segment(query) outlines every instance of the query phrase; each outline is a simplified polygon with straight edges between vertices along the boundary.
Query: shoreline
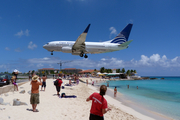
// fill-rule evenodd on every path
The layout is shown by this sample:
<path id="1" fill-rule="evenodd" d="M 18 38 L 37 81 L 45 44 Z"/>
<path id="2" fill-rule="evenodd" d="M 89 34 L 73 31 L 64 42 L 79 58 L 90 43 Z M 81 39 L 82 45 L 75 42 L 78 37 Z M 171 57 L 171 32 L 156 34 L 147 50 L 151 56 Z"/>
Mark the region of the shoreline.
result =
<path id="1" fill-rule="evenodd" d="M 161 120 L 173 120 L 173 119 L 169 117 L 159 113 L 153 111 L 146 108 L 142 105 L 134 102 L 134 101 L 129 99 L 123 94 L 119 92 L 117 92 L 117 96 L 116 98 L 114 97 L 114 93 L 113 89 L 112 89 L 108 87 L 107 92 L 105 96 L 105 99 L 107 95 L 108 96 L 107 98 L 111 97 L 110 98 L 109 102 L 107 99 L 108 103 L 115 105 L 113 106 L 116 106 L 123 111 L 124 111 L 141 119 L 145 119 L 145 117 L 147 117 L 146 119 L 150 120 L 150 119 L 154 120 L 152 119 Z M 91 89 L 93 88 L 94 86 L 98 93 L 99 84 L 103 83 L 107 83 L 103 81 L 105 80 L 104 79 L 100 81 L 96 84 L 98 85 L 92 86 L 91 83 L 91 81 L 89 86 L 88 84 L 88 88 L 90 85 Z M 95 80 L 99 78 L 83 78 L 86 79 L 91 79 L 95 81 L 97 81 Z M 111 99 L 114 99 L 113 101 L 113 103 Z M 124 108 L 127 107 L 126 109 L 121 109 Z M 108 81 L 110 80 L 106 80 L 104 81 Z M 85 83 L 85 80 L 81 80 L 84 81 Z M 112 81 L 111 79 L 110 81 Z"/>
<path id="2" fill-rule="evenodd" d="M 131 108 L 136 111 L 146 116 L 148 116 L 154 119 L 159 120 L 173 120 L 173 119 L 169 117 L 159 113 L 153 111 L 148 109 L 142 105 L 135 102 L 131 99 L 131 100 L 128 98 L 123 94 L 119 92 L 117 92 L 117 97 L 115 98 L 113 97 L 113 93 L 114 93 L 113 89 L 109 88 L 107 89 L 112 92 L 108 94 L 107 92 L 107 95 L 111 97 L 112 97 L 112 98 L 117 100 L 123 104 L 124 105 Z"/>

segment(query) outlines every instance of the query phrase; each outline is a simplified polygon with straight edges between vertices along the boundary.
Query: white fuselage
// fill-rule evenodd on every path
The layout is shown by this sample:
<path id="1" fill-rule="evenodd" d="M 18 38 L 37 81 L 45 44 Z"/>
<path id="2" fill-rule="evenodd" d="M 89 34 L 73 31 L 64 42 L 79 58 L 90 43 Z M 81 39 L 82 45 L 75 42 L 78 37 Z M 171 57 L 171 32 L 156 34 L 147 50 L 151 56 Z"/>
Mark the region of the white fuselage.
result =
<path id="1" fill-rule="evenodd" d="M 105 42 L 85 42 L 85 48 L 84 48 L 86 52 L 83 53 L 87 54 L 89 53 L 93 54 L 100 53 L 104 53 L 109 52 L 116 51 L 124 49 L 125 49 L 129 46 L 120 46 L 120 44 Z M 81 50 L 78 50 L 78 49 L 75 51 L 72 50 L 72 46 L 74 45 L 75 41 L 53 41 L 51 42 L 50 42 L 44 45 L 43 48 L 44 48 L 51 52 L 56 51 L 67 53 L 72 53 L 74 55 L 79 55 L 80 52 L 81 54 Z"/>

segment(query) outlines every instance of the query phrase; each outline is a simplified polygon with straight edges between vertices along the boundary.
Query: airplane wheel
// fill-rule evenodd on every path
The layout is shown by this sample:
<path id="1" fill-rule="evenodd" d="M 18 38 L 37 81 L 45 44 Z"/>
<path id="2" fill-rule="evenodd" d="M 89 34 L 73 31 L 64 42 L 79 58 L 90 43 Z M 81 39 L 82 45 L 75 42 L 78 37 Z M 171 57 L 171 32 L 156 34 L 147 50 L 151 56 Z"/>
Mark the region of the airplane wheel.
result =
<path id="1" fill-rule="evenodd" d="M 53 52 L 50 54 L 53 55 Z"/>
<path id="2" fill-rule="evenodd" d="M 85 54 L 84 58 L 88 58 L 87 54 L 86 56 Z"/>

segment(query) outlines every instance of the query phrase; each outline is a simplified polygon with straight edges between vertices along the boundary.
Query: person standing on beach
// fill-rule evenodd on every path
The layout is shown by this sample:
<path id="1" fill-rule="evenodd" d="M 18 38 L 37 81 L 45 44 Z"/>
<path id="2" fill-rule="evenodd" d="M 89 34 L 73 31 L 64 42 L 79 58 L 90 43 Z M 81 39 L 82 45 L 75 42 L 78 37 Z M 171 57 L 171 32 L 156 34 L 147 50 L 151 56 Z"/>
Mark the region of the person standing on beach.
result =
<path id="1" fill-rule="evenodd" d="M 107 87 L 109 87 L 109 82 L 107 82 Z"/>
<path id="2" fill-rule="evenodd" d="M 39 77 L 36 75 L 35 74 L 32 78 L 31 85 L 32 85 L 31 89 L 31 93 L 30 102 L 32 105 L 33 112 L 40 112 L 36 109 L 37 105 L 38 104 L 40 103 L 39 98 L 39 85 L 42 85 L 41 78 L 40 80 Z M 38 79 L 41 81 L 39 82 L 38 83 Z"/>
<path id="3" fill-rule="evenodd" d="M 92 81 L 92 85 L 94 86 L 94 81 Z"/>
<path id="4" fill-rule="evenodd" d="M 117 92 L 117 88 L 115 86 L 114 91 L 114 97 L 116 97 Z"/>
<path id="5" fill-rule="evenodd" d="M 86 83 L 88 86 L 88 79 L 86 79 Z"/>
<path id="6" fill-rule="evenodd" d="M 62 78 L 60 77 L 55 81 L 58 81 L 58 84 L 56 85 L 57 95 L 60 96 L 59 92 L 60 92 L 61 85 L 63 82 L 62 83 Z"/>
<path id="7" fill-rule="evenodd" d="M 48 78 L 44 75 L 43 74 L 42 80 L 43 80 L 41 88 L 41 92 L 44 86 L 44 90 L 45 92 L 46 84 L 46 79 Z"/>
<path id="8" fill-rule="evenodd" d="M 53 73 L 53 78 L 54 80 L 54 76 L 55 76 Z"/>
<path id="9" fill-rule="evenodd" d="M 14 92 L 15 90 L 15 86 L 17 89 L 18 92 L 18 84 L 15 82 L 16 76 L 12 76 L 11 80 L 13 85 L 14 85 Z"/>
<path id="10" fill-rule="evenodd" d="M 77 86 L 79 83 L 79 77 L 80 76 L 76 75 L 76 80 Z"/>
<path id="11" fill-rule="evenodd" d="M 32 76 L 31 71 L 28 72 L 29 76 L 29 82 L 31 80 Z"/>
<path id="12" fill-rule="evenodd" d="M 87 98 L 86 101 L 88 101 L 92 100 L 92 104 L 91 107 L 89 120 L 104 120 L 103 114 L 104 114 L 108 111 L 112 109 L 108 108 L 106 99 L 103 97 L 105 95 L 107 88 L 105 85 L 101 85 L 100 89 L 100 93 L 96 93 L 96 92 L 91 95 L 89 95 L 91 96 Z"/>
<path id="13" fill-rule="evenodd" d="M 16 83 L 17 80 L 18 70 L 15 69 L 13 72 L 13 75 L 16 77 L 14 82 Z"/>
<path id="14" fill-rule="evenodd" d="M 74 76 L 74 82 L 77 83 L 77 80 L 76 82 L 77 78 L 76 73 Z"/>

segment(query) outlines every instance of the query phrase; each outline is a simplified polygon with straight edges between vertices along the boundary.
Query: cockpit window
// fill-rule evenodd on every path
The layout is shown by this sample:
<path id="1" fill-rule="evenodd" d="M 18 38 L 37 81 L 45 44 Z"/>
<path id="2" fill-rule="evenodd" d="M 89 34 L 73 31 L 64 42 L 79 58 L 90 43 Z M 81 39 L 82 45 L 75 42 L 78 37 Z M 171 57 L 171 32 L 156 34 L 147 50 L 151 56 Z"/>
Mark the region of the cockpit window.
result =
<path id="1" fill-rule="evenodd" d="M 49 44 L 48 42 L 47 45 Z"/>

